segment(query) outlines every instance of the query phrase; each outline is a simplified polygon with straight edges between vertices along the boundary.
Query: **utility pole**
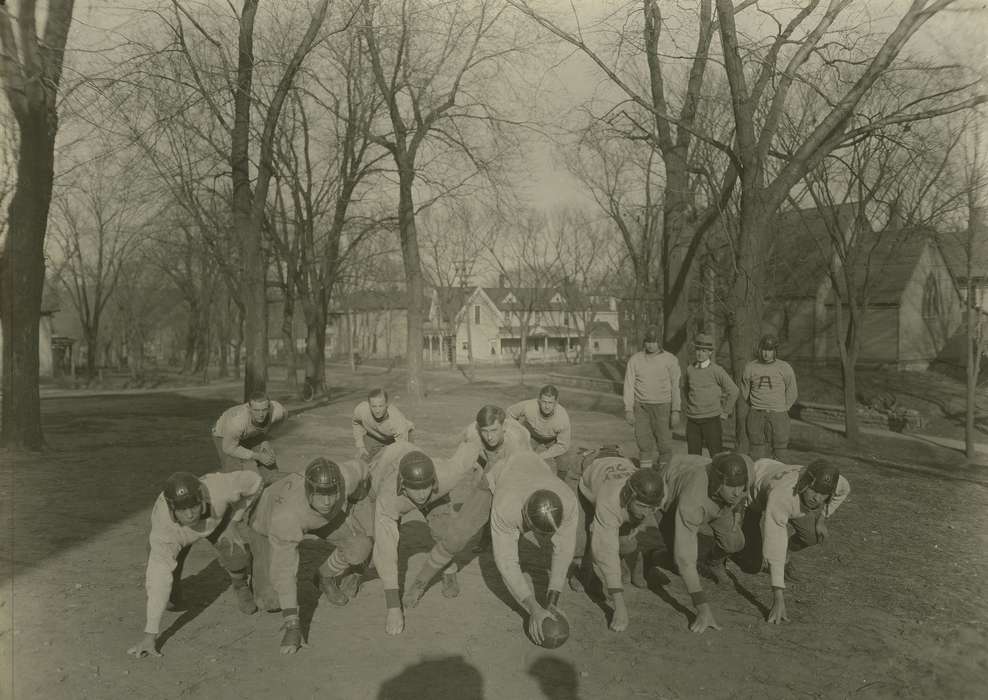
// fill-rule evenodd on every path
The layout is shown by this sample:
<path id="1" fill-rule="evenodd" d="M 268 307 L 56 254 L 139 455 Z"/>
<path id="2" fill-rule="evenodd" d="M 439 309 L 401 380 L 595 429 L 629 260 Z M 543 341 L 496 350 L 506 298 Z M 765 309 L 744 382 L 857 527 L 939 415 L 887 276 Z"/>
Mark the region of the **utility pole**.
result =
<path id="1" fill-rule="evenodd" d="M 464 311 L 466 318 L 468 364 L 472 367 L 474 363 L 474 359 L 472 337 L 472 329 L 471 308 L 467 294 L 469 278 L 469 269 L 471 261 L 462 258 L 455 263 L 463 298 Z"/>

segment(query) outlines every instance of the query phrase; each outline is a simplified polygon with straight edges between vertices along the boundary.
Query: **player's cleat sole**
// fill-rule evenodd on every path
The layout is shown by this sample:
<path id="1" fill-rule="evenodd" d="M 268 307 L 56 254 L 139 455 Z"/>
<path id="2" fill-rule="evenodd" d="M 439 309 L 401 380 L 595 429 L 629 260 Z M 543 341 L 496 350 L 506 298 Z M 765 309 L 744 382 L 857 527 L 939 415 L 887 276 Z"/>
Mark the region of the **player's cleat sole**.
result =
<path id="1" fill-rule="evenodd" d="M 341 592 L 351 600 L 357 597 L 362 580 L 362 575 L 358 572 L 351 572 L 343 577 L 339 585 Z"/>
<path id="2" fill-rule="evenodd" d="M 730 581 L 723 561 L 709 561 L 698 566 L 698 573 L 703 576 L 711 580 L 718 585 Z"/>
<path id="3" fill-rule="evenodd" d="M 321 590 L 322 594 L 330 604 L 339 607 L 345 606 L 349 602 L 349 598 L 341 589 L 334 577 L 317 576 L 316 581 L 317 587 Z"/>

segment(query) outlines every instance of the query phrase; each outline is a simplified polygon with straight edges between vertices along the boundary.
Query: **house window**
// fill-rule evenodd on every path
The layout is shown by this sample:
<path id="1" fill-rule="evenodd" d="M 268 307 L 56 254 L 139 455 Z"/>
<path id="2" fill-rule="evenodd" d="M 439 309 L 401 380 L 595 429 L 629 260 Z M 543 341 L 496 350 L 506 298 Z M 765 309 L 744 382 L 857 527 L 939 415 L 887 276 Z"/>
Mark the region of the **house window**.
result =
<path id="1" fill-rule="evenodd" d="M 593 344 L 594 351 L 599 351 L 600 349 L 599 343 L 598 341 L 594 341 Z"/>
<path id="2" fill-rule="evenodd" d="M 480 324 L 481 308 L 479 305 L 474 305 L 474 324 Z"/>
<path id="3" fill-rule="evenodd" d="M 565 327 L 569 327 L 569 317 L 568 315 L 564 317 L 564 325 Z"/>
<path id="4" fill-rule="evenodd" d="M 927 277 L 924 289 L 922 311 L 924 318 L 937 317 L 942 315 L 942 302 L 938 280 L 934 274 L 930 273 Z"/>

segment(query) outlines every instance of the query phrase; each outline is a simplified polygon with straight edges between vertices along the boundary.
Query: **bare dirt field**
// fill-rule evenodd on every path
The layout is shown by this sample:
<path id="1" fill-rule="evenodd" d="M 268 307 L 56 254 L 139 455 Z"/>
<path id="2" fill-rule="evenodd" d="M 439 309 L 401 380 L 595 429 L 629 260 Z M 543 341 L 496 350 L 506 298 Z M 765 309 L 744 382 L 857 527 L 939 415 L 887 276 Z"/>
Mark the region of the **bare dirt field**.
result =
<path id="1" fill-rule="evenodd" d="M 280 615 L 240 615 L 223 573 L 206 545 L 195 546 L 185 568 L 188 611 L 165 614 L 160 658 L 136 660 L 124 654 L 144 630 L 143 583 L 149 511 L 165 477 L 174 470 L 211 471 L 217 460 L 207 431 L 217 415 L 237 397 L 238 386 L 223 389 L 51 398 L 42 402 L 50 450 L 38 456 L 0 455 L 0 571 L 4 585 L 0 597 L 0 697 L 53 699 L 182 698 L 462 699 L 787 698 L 983 698 L 988 675 L 988 472 L 958 468 L 936 450 L 883 460 L 880 439 L 860 454 L 825 432 L 796 435 L 807 462 L 818 452 L 834 453 L 853 490 L 832 523 L 832 541 L 794 556 L 802 578 L 789 589 L 790 623 L 777 628 L 763 622 L 771 597 L 767 575 L 748 576 L 732 566 L 733 584 L 705 584 L 723 631 L 694 635 L 687 630 L 693 609 L 680 579 L 670 572 L 665 587 L 654 573 L 652 591 L 628 590 L 632 626 L 623 635 L 607 631 L 605 606 L 566 590 L 561 603 L 572 624 L 572 638 L 552 652 L 530 644 L 488 552 L 465 563 L 459 599 L 445 600 L 435 586 L 408 616 L 406 633 L 394 639 L 384 635 L 384 602 L 379 579 L 371 578 L 348 606 L 337 609 L 318 599 L 310 577 L 329 550 L 319 544 L 305 545 L 299 586 L 309 646 L 293 657 L 278 655 Z M 416 423 L 416 443 L 436 455 L 452 452 L 455 432 L 485 403 L 505 404 L 532 395 L 533 389 L 455 377 L 432 383 L 436 390 L 418 407 L 396 399 Z M 313 455 L 350 458 L 349 415 L 367 385 L 350 380 L 327 401 L 301 408 L 274 438 L 282 469 L 300 470 Z M 631 449 L 631 431 L 620 418 L 619 399 L 564 392 L 561 402 L 570 409 L 576 443 L 590 446 L 617 439 Z M 430 544 L 424 523 L 411 522 L 403 530 L 401 557 L 413 571 Z M 537 586 L 544 586 L 546 554 L 526 545 L 522 557 Z"/>

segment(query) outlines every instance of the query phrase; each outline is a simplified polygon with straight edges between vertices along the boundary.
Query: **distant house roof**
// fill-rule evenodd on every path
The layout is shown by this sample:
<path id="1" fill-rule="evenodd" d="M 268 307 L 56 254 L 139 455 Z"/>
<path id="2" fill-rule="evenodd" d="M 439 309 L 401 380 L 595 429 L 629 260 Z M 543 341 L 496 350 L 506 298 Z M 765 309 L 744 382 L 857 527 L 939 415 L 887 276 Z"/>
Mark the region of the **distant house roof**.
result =
<path id="1" fill-rule="evenodd" d="M 597 338 L 615 338 L 619 336 L 609 323 L 602 321 L 594 321 L 590 328 L 590 336 Z"/>
<path id="2" fill-rule="evenodd" d="M 767 278 L 770 287 L 769 296 L 780 298 L 814 297 L 826 272 L 831 253 L 831 231 L 849 231 L 858 215 L 858 203 L 850 203 L 824 209 L 812 208 L 788 211 L 778 215 L 772 225 L 773 241 L 767 264 Z"/>
<path id="3" fill-rule="evenodd" d="M 859 216 L 859 207 L 855 202 L 828 209 L 813 208 L 786 212 L 779 215 L 773 224 L 775 235 L 768 265 L 769 296 L 776 298 L 813 298 L 826 277 L 831 254 L 831 231 L 849 231 L 854 224 L 860 227 L 854 252 L 855 288 L 866 294 L 869 304 L 881 305 L 898 304 L 925 248 L 936 240 L 936 233 L 932 228 L 919 226 L 873 231 L 865 219 Z"/>
<path id="4" fill-rule="evenodd" d="M 953 276 L 959 280 L 967 280 L 970 262 L 970 276 L 975 279 L 979 278 L 983 279 L 988 278 L 988 227 L 982 222 L 962 231 L 940 233 L 937 238 L 937 243 Z"/>
<path id="5" fill-rule="evenodd" d="M 338 299 L 333 306 L 340 311 L 346 310 L 359 312 L 393 310 L 406 310 L 408 306 L 408 294 L 403 290 L 393 289 L 383 290 L 371 289 L 356 292 Z M 428 309 L 430 299 L 426 298 L 423 301 L 423 308 Z"/>
<path id="6" fill-rule="evenodd" d="M 608 299 L 596 294 L 585 294 L 579 290 L 556 287 L 535 288 L 531 287 L 494 287 L 482 289 L 500 311 L 524 311 L 528 310 L 549 311 L 559 311 L 591 308 L 596 311 L 609 311 Z"/>
<path id="7" fill-rule="evenodd" d="M 872 242 L 863 241 L 864 248 L 856 257 L 857 262 L 854 279 L 858 289 L 866 292 L 870 304 L 898 304 L 905 288 L 912 276 L 924 250 L 934 239 L 935 231 L 925 227 L 913 227 L 898 230 L 875 232 L 878 239 Z"/>
<path id="8" fill-rule="evenodd" d="M 437 287 L 436 292 L 437 298 L 439 319 L 440 323 L 447 324 L 453 323 L 457 314 L 466 302 L 469 296 L 473 293 L 476 288 L 472 287 L 468 288 L 456 287 Z"/>

